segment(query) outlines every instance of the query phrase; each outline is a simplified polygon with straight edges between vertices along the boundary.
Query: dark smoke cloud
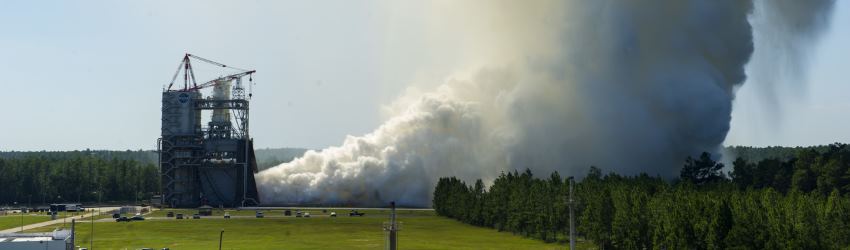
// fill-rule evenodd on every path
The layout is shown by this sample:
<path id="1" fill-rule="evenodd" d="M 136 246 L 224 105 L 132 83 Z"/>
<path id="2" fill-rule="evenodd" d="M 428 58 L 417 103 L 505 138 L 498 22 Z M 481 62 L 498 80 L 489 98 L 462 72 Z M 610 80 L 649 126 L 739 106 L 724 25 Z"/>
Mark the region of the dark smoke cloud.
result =
<path id="1" fill-rule="evenodd" d="M 483 68 L 470 74 L 455 76 L 431 93 L 404 97 L 394 109 L 398 113 L 369 135 L 348 137 L 342 146 L 309 152 L 303 157 L 262 172 L 256 176 L 264 202 L 275 203 L 311 202 L 380 205 L 393 200 L 405 205 L 428 206 L 435 179 L 445 176 L 457 176 L 469 180 L 480 178 L 490 180 L 503 171 L 530 168 L 536 173 L 559 172 L 566 175 L 583 175 L 591 164 L 626 175 L 644 172 L 672 177 L 686 157 L 705 151 L 715 152 L 728 133 L 734 90 L 746 80 L 744 69 L 754 49 L 752 28 L 748 19 L 753 9 L 752 2 L 739 0 L 697 1 L 670 0 L 650 1 L 595 0 L 591 1 L 487 1 L 463 3 L 451 9 L 463 14 L 455 17 L 439 16 L 464 27 L 441 35 L 462 37 Z"/>

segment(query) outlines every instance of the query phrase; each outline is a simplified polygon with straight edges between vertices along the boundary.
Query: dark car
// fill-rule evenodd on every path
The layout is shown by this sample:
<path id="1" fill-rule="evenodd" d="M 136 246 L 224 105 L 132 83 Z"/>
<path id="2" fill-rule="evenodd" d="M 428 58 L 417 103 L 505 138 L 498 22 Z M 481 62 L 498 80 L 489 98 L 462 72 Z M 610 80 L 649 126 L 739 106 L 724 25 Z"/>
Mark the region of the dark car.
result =
<path id="1" fill-rule="evenodd" d="M 183 214 L 178 213 L 177 215 L 176 213 L 176 219 L 183 219 Z"/>
<path id="2" fill-rule="evenodd" d="M 129 219 L 134 220 L 139 220 L 137 221 L 145 220 L 145 218 L 140 215 L 136 215 L 132 217 Z"/>
<path id="3" fill-rule="evenodd" d="M 121 214 L 120 213 L 116 213 L 111 216 L 115 219 L 121 218 Z"/>
<path id="4" fill-rule="evenodd" d="M 195 213 L 197 214 L 193 214 L 192 218 L 195 219 L 200 219 L 201 218 L 199 214 Z"/>
<path id="5" fill-rule="evenodd" d="M 169 217 L 174 217 L 174 212 L 168 212 L 166 216 Z"/>
<path id="6" fill-rule="evenodd" d="M 353 216 L 359 216 L 361 217 L 365 215 L 365 213 L 362 213 L 356 210 L 351 210 L 350 214 L 348 215 Z"/>
<path id="7" fill-rule="evenodd" d="M 290 216 L 292 215 L 292 211 L 288 209 L 284 211 L 284 216 Z"/>
<path id="8" fill-rule="evenodd" d="M 125 216 L 123 216 L 121 217 L 117 219 L 116 218 L 116 222 L 130 222 L 131 220 L 131 219 Z"/>

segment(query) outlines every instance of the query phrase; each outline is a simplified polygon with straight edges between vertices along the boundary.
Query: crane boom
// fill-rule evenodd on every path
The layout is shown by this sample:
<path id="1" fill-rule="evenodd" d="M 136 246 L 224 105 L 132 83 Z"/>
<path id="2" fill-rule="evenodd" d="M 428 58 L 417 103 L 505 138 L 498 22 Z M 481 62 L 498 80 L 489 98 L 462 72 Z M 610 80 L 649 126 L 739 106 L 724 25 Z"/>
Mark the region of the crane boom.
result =
<path id="1" fill-rule="evenodd" d="M 184 84 L 183 91 L 190 90 L 199 90 L 208 87 L 215 86 L 217 81 L 226 80 L 235 80 L 240 79 L 246 75 L 250 77 L 257 70 L 247 70 L 229 66 L 211 60 L 187 53 L 186 53 L 171 81 L 168 85 L 167 89 L 170 90 L 182 69 L 184 76 Z M 193 69 L 190 60 L 190 58 L 196 59 L 220 67 L 238 70 L 243 72 L 220 77 L 202 84 L 198 85 L 195 78 Z M 192 86 L 189 85 L 191 79 Z"/>
<path id="2" fill-rule="evenodd" d="M 200 60 L 220 67 L 224 67 L 238 70 L 243 71 L 250 71 L 248 70 L 242 69 L 225 65 L 225 64 L 220 63 L 204 58 L 191 54 L 187 54 L 187 56 L 192 58 Z"/>
<path id="3" fill-rule="evenodd" d="M 173 76 L 171 81 L 169 84 L 167 89 L 170 89 L 176 80 L 180 72 L 180 71 L 183 67 L 186 62 L 186 60 L 181 60 L 181 62 L 177 68 L 177 70 Z"/>
<path id="4" fill-rule="evenodd" d="M 189 89 L 190 90 L 197 90 L 213 86 L 215 86 L 218 81 L 225 80 L 234 80 L 240 78 L 241 78 L 247 75 L 251 75 L 257 71 L 255 70 L 249 70 L 251 71 L 247 71 L 217 78 L 196 86 Z"/>

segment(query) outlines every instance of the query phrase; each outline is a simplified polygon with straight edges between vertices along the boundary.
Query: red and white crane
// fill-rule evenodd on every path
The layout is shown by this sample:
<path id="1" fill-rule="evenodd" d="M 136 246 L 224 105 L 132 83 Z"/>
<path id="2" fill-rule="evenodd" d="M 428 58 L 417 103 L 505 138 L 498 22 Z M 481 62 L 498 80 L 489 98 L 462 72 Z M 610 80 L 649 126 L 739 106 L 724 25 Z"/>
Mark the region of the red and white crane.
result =
<path id="1" fill-rule="evenodd" d="M 172 78 L 172 79 L 167 88 L 168 92 L 173 90 L 171 88 L 182 70 L 184 78 L 184 85 L 183 89 L 178 91 L 196 91 L 205 88 L 214 86 L 219 82 L 235 80 L 240 84 L 242 77 L 247 76 L 249 77 L 249 81 L 253 82 L 252 75 L 257 70 L 247 70 L 229 66 L 207 59 L 194 55 L 186 53 Z M 220 77 L 200 84 L 197 84 L 190 58 L 196 59 L 219 67 L 234 69 L 242 72 Z"/>

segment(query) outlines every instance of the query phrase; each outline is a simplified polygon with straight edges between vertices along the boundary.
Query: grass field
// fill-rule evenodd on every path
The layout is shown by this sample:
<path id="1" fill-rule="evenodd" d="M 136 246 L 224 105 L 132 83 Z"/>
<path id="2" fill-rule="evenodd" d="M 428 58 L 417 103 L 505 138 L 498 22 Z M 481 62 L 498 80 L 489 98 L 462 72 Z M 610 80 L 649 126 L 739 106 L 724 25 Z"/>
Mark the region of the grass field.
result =
<path id="1" fill-rule="evenodd" d="M 11 229 L 11 228 L 20 227 L 22 218 L 23 216 L 23 223 L 27 225 L 51 220 L 51 216 L 44 212 L 31 212 L 29 213 L 25 213 L 22 217 L 19 213 L 0 216 L 0 230 Z M 68 222 L 70 223 L 71 219 L 79 216 L 85 214 L 82 212 L 73 212 L 67 213 L 61 212 L 57 214 L 57 219 L 68 218 Z"/>
<path id="2" fill-rule="evenodd" d="M 386 212 L 367 211 L 367 217 L 347 217 L 348 210 L 333 210 L 340 214 L 338 218 L 320 217 L 306 218 L 284 217 L 222 219 L 216 215 L 211 218 L 178 220 L 170 219 L 150 219 L 145 221 L 123 222 L 95 222 L 94 249 L 135 249 L 146 247 L 157 249 L 168 247 L 172 249 L 217 249 L 219 234 L 224 229 L 223 249 L 379 249 L 384 247 L 384 233 L 382 229 L 382 223 L 388 220 L 385 216 L 368 216 L 369 212 L 384 214 Z M 435 215 L 430 211 L 417 211 L 413 212 L 401 211 L 399 220 L 402 224 L 399 236 L 399 248 L 404 249 L 563 249 L 565 244 L 547 243 L 485 228 L 475 227 Z M 88 248 L 91 237 L 91 222 L 77 223 L 77 245 Z M 249 214 L 253 216 L 254 211 L 228 211 L 233 215 Z M 265 211 L 267 215 L 282 215 L 282 211 Z M 54 227 L 46 227 L 31 231 L 50 231 Z M 175 213 L 182 212 L 195 213 L 191 210 L 175 211 Z M 159 216 L 162 212 L 153 212 L 150 216 Z M 581 245 L 583 250 L 591 245 Z M 317 210 L 315 214 L 320 215 L 321 211 Z"/>
<path id="3" fill-rule="evenodd" d="M 308 209 L 290 209 L 293 214 L 298 210 L 311 213 L 313 215 L 325 215 L 335 211 L 340 216 L 347 216 L 352 209 Z M 169 209 L 167 210 L 155 210 L 146 216 L 157 217 L 164 217 L 168 212 L 172 212 L 175 214 L 181 213 L 185 215 L 190 216 L 197 213 L 197 209 Z M 228 213 L 232 216 L 254 216 L 257 210 L 225 210 L 213 209 L 213 213 L 212 216 L 223 216 L 226 211 Z M 398 210 L 397 213 L 400 216 L 434 216 L 435 212 L 428 210 Z M 389 210 L 366 210 L 360 209 L 359 212 L 364 213 L 369 216 L 378 215 L 389 215 Z M 262 210 L 266 216 L 284 216 L 284 209 L 276 209 L 274 210 Z"/>
<path id="4" fill-rule="evenodd" d="M 20 227 L 22 218 L 23 216 L 23 222 L 27 225 L 41 222 L 50 220 L 51 217 L 46 215 L 33 215 L 25 214 L 22 216 L 19 214 L 10 215 L 0 216 L 0 230 L 10 229 L 11 228 Z"/>

